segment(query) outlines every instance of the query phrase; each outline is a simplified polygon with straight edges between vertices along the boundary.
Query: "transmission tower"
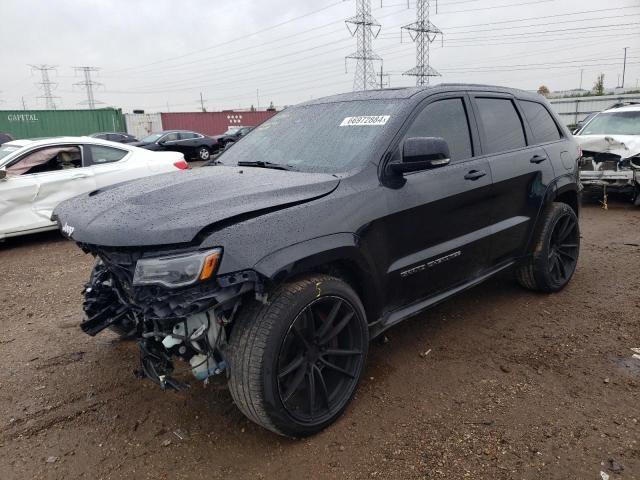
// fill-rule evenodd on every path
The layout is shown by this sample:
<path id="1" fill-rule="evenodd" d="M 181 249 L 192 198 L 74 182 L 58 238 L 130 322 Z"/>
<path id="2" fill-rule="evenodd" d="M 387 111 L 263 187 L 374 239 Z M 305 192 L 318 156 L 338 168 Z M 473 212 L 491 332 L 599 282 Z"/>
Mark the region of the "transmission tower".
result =
<path id="1" fill-rule="evenodd" d="M 52 110 L 56 109 L 55 99 L 61 98 L 53 95 L 53 91 L 57 87 L 57 83 L 51 81 L 49 75 L 49 71 L 55 71 L 56 67 L 57 66 L 43 64 L 39 65 L 31 65 L 32 69 L 40 72 L 41 77 L 41 81 L 36 85 L 40 85 L 43 91 L 43 95 L 36 97 L 39 98 L 45 98 L 46 109 Z"/>
<path id="2" fill-rule="evenodd" d="M 101 83 L 92 81 L 91 77 L 91 73 L 99 71 L 101 69 L 94 67 L 83 66 L 79 67 L 75 67 L 75 72 L 82 72 L 84 77 L 84 81 L 75 83 L 74 86 L 79 86 L 85 90 L 87 94 L 87 99 L 79 104 L 87 104 L 89 109 L 95 109 L 95 105 L 103 103 L 103 102 L 96 100 L 94 94 L 94 87 L 101 86 Z"/>
<path id="3" fill-rule="evenodd" d="M 417 13 L 416 22 L 403 26 L 400 31 L 407 30 L 411 38 L 416 44 L 416 66 L 403 74 L 403 75 L 417 76 L 416 85 L 419 86 L 429 85 L 429 77 L 438 76 L 442 76 L 430 64 L 430 45 L 442 31 L 430 21 L 430 0 L 416 0 L 416 5 Z"/>
<path id="4" fill-rule="evenodd" d="M 381 26 L 371 15 L 371 0 L 356 0 L 357 11 L 356 15 L 346 20 L 346 24 L 349 31 L 352 36 L 357 38 L 357 51 L 345 58 L 345 70 L 348 59 L 356 59 L 356 70 L 354 78 L 353 89 L 355 91 L 379 88 L 377 74 L 373 65 L 373 61 L 382 61 L 381 57 L 373 52 L 372 47 L 372 39 L 377 37 L 380 32 Z"/>

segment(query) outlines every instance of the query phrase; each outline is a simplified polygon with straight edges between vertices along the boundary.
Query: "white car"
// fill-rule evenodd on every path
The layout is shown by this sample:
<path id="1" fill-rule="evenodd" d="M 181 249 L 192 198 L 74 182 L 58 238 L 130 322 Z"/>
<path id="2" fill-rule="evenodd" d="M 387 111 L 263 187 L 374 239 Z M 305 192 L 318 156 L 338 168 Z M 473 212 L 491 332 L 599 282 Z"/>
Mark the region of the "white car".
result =
<path id="1" fill-rule="evenodd" d="M 603 191 L 606 195 L 607 190 L 627 193 L 631 195 L 636 205 L 640 205 L 640 105 L 627 105 L 609 109 L 599 113 L 584 125 L 577 133 L 575 138 L 582 150 L 583 155 L 580 161 L 580 180 L 584 187 L 589 190 Z"/>
<path id="2" fill-rule="evenodd" d="M 57 225 L 51 219 L 53 209 L 61 202 L 80 194 L 124 181 L 190 168 L 180 152 L 154 152 L 127 145 L 86 137 L 60 137 L 34 140 L 16 140 L 0 145 L 0 240 L 14 236 L 56 229 Z"/>

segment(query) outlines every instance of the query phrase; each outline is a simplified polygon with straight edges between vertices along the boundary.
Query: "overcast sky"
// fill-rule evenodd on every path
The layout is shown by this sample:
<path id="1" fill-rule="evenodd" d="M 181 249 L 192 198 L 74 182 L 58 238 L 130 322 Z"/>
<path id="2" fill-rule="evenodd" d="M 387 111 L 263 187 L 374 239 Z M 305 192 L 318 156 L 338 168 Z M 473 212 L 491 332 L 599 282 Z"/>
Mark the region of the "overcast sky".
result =
<path id="1" fill-rule="evenodd" d="M 154 111 L 196 111 L 201 91 L 208 110 L 215 110 L 273 104 L 281 106 L 352 89 L 355 64 L 349 61 L 346 74 L 344 57 L 356 51 L 356 42 L 345 27 L 344 19 L 355 14 L 355 0 L 274 0 L 264 1 L 230 0 L 2 0 L 0 23 L 0 44 L 2 48 L 2 74 L 0 78 L 0 109 L 22 108 L 22 97 L 28 109 L 44 108 L 37 72 L 32 72 L 28 64 L 50 64 L 58 67 L 51 75 L 60 109 L 83 108 L 84 91 L 73 83 L 82 81 L 73 66 L 93 66 L 101 69 L 93 79 L 103 84 L 94 95 L 107 106 Z M 431 65 L 443 75 L 431 82 L 468 82 L 497 84 L 534 90 L 544 83 L 552 90 L 578 88 L 583 69 L 583 87 L 591 88 L 599 71 L 605 73 L 605 86 L 615 88 L 622 73 L 624 47 L 629 47 L 625 87 L 637 86 L 640 76 L 640 1 L 632 0 L 440 0 L 437 13 L 433 1 L 431 21 L 444 32 L 444 39 L 437 37 L 431 48 Z M 409 10 L 404 0 L 372 0 L 372 14 L 383 26 L 372 47 L 384 60 L 384 70 L 390 72 L 391 87 L 415 85 L 415 78 L 400 75 L 415 65 L 415 46 L 405 34 L 401 44 L 400 27 L 415 19 L 415 0 Z"/>

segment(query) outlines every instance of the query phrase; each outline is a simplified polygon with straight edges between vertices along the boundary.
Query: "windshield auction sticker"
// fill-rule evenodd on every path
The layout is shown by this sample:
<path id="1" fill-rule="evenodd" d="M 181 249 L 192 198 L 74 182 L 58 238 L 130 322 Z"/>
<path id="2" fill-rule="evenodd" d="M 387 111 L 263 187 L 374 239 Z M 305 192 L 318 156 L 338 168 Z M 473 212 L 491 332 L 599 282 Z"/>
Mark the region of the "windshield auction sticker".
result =
<path id="1" fill-rule="evenodd" d="M 346 126 L 377 126 L 386 124 L 390 117 L 389 115 L 384 115 L 380 116 L 366 116 L 346 117 L 340 125 L 341 127 Z"/>

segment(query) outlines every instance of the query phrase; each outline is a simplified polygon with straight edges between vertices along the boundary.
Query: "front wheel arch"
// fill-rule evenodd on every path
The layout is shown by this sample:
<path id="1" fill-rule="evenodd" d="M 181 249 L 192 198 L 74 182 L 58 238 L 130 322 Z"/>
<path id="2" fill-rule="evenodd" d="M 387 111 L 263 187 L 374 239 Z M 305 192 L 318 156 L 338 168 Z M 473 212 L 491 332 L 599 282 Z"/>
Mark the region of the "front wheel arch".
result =
<path id="1" fill-rule="evenodd" d="M 363 254 L 357 243 L 359 239 L 354 234 L 344 233 L 338 233 L 313 239 L 283 248 L 261 259 L 252 269 L 275 285 L 307 274 L 326 274 L 338 277 L 347 282 L 356 292 L 362 300 L 368 319 L 375 320 L 380 316 L 384 303 L 384 289 L 379 279 L 383 276 L 375 270 L 375 263 L 367 259 Z"/>

